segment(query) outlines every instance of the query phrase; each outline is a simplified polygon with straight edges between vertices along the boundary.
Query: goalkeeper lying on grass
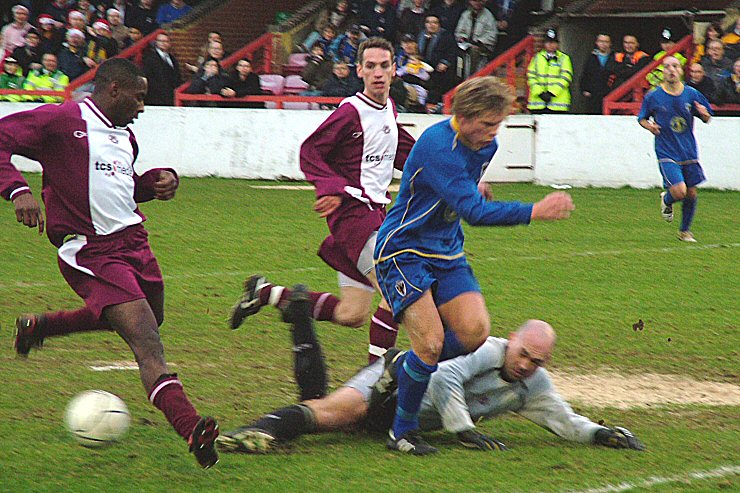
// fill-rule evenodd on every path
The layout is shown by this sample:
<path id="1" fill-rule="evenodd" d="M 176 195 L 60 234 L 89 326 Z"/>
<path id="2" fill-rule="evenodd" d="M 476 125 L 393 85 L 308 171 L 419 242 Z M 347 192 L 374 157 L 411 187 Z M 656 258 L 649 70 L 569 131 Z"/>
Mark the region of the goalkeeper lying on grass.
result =
<path id="1" fill-rule="evenodd" d="M 440 363 L 439 370 L 433 374 L 421 406 L 420 423 L 423 430 L 444 429 L 455 434 L 465 447 L 486 450 L 506 450 L 503 443 L 476 430 L 475 422 L 512 411 L 567 440 L 611 447 L 644 450 L 643 444 L 629 430 L 620 427 L 608 428 L 575 413 L 556 391 L 544 366 L 549 361 L 555 342 L 555 332 L 548 323 L 531 319 L 506 339 L 491 337 L 475 352 Z M 217 439 L 217 447 L 226 452 L 262 453 L 303 434 L 358 428 L 384 433 L 393 419 L 395 411 L 395 362 L 401 352 L 392 349 L 380 360 L 362 369 L 335 392 L 325 396 L 326 380 L 325 368 L 309 312 L 309 303 L 299 287 L 286 311 L 285 320 L 294 323 L 292 328 L 297 379 L 301 392 L 302 402 L 265 415 L 250 425 L 222 433 Z"/>

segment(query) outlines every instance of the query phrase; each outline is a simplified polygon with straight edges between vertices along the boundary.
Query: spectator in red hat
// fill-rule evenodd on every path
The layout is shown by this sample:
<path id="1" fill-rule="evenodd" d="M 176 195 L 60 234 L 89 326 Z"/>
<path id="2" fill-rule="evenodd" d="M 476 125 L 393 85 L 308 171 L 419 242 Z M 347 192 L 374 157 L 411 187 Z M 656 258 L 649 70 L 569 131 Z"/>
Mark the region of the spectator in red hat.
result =
<path id="1" fill-rule="evenodd" d="M 106 17 L 110 26 L 113 39 L 117 42 L 119 50 L 124 49 L 126 40 L 129 38 L 129 28 L 123 25 L 123 17 L 118 9 L 110 8 L 106 12 Z"/>
<path id="2" fill-rule="evenodd" d="M 100 19 L 93 23 L 93 28 L 94 34 L 88 42 L 87 47 L 87 56 L 98 64 L 116 55 L 119 52 L 117 43 L 112 37 L 111 29 L 109 24 L 106 20 Z"/>
<path id="3" fill-rule="evenodd" d="M 87 56 L 86 41 L 84 33 L 78 29 L 69 29 L 66 36 L 67 42 L 65 47 L 58 53 L 58 65 L 59 69 L 68 76 L 70 80 L 73 80 L 97 65 L 91 58 Z"/>
<path id="4" fill-rule="evenodd" d="M 39 30 L 40 40 L 40 44 L 39 48 L 42 53 L 58 53 L 61 49 L 65 38 L 64 23 L 57 20 L 50 14 L 41 14 L 37 21 Z M 64 17 L 66 20 L 66 13 Z"/>

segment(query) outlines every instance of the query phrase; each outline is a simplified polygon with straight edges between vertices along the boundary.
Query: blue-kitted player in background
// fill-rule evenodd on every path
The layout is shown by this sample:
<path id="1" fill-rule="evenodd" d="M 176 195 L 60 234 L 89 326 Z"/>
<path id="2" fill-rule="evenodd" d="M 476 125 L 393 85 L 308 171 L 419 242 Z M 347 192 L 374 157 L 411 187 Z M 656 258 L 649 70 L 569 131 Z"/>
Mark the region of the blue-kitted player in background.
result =
<path id="1" fill-rule="evenodd" d="M 412 350 L 387 359 L 386 372 L 398 373 L 398 402 L 395 418 L 387 444 L 388 448 L 418 455 L 437 452 L 418 435 L 418 411 L 431 375 L 440 361 L 474 351 L 486 340 L 490 331 L 489 317 L 478 283 L 465 258 L 460 218 L 472 225 L 505 225 L 528 224 L 533 220 L 554 220 L 568 218 L 574 207 L 570 196 L 562 192 L 551 193 L 536 204 L 492 201 L 491 189 L 480 179 L 498 147 L 495 138 L 501 125 L 511 111 L 514 95 L 510 87 L 493 77 L 481 77 L 466 81 L 458 88 L 453 105 L 453 118 L 427 128 L 413 148 L 405 165 L 399 195 L 378 233 L 375 251 L 377 277 L 384 297 L 390 304 L 395 320 L 400 321 L 409 333 Z"/>
<path id="2" fill-rule="evenodd" d="M 673 202 L 683 201 L 682 220 L 678 235 L 679 240 L 689 242 L 697 242 L 690 230 L 697 204 L 697 186 L 706 179 L 698 159 L 697 143 L 693 131 L 693 117 L 696 116 L 706 123 L 710 120 L 712 114 L 709 101 L 702 93 L 691 87 L 684 85 L 681 81 L 683 70 L 677 58 L 671 56 L 664 58 L 664 80 L 657 88 L 646 95 L 638 117 L 639 124 L 655 136 L 655 150 L 665 190 L 660 196 L 660 208 L 663 218 L 670 223 L 673 219 Z"/>

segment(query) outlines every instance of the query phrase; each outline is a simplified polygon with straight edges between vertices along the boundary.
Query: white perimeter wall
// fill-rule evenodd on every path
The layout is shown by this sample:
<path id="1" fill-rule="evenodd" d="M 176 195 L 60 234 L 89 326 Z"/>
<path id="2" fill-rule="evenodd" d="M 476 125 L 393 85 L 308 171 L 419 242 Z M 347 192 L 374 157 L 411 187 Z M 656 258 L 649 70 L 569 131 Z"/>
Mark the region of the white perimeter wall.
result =
<path id="1" fill-rule="evenodd" d="M 260 179 L 303 179 L 298 163 L 299 145 L 330 113 L 323 111 L 259 110 L 208 108 L 175 108 L 149 107 L 133 127 L 140 145 L 138 172 L 157 166 L 175 167 L 182 176 L 212 176 Z M 615 117 L 573 115 L 541 116 L 516 115 L 506 121 L 519 129 L 503 128 L 499 136 L 501 147 L 486 177 L 499 180 L 532 180 L 541 184 L 566 184 L 574 186 L 653 187 L 661 184 L 653 148 L 653 137 L 638 125 L 634 117 Z M 740 190 L 740 118 L 714 118 L 708 126 L 695 119 L 701 161 L 708 179 L 704 186 Z M 415 136 L 443 117 L 428 115 L 402 114 L 398 120 L 412 125 L 407 129 Z M 30 108 L 30 104 L 0 103 L 0 116 Z M 16 157 L 14 161 L 23 171 L 39 171 L 38 165 Z M 534 164 L 534 171 L 521 171 L 522 164 Z M 535 134 L 521 128 L 535 122 Z M 517 170 L 505 169 L 510 160 L 518 166 Z"/>

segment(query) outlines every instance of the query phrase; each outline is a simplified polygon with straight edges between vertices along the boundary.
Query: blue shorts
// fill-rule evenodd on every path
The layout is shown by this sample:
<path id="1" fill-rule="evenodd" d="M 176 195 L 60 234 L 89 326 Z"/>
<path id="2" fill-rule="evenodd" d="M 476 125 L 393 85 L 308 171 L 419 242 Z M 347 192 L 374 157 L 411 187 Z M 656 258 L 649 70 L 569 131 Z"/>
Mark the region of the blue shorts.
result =
<path id="1" fill-rule="evenodd" d="M 441 305 L 466 292 L 480 292 L 480 286 L 464 256 L 453 260 L 424 257 L 409 253 L 403 253 L 376 264 L 376 272 L 378 281 L 385 300 L 389 303 L 395 320 L 399 323 L 404 310 L 419 299 L 427 290 L 431 289 L 434 301 L 437 306 Z"/>
<path id="2" fill-rule="evenodd" d="M 706 180 L 702 167 L 699 163 L 680 165 L 675 162 L 665 161 L 667 162 L 659 162 L 659 167 L 663 180 L 663 186 L 667 189 L 679 183 L 684 182 L 688 188 L 694 187 Z"/>

